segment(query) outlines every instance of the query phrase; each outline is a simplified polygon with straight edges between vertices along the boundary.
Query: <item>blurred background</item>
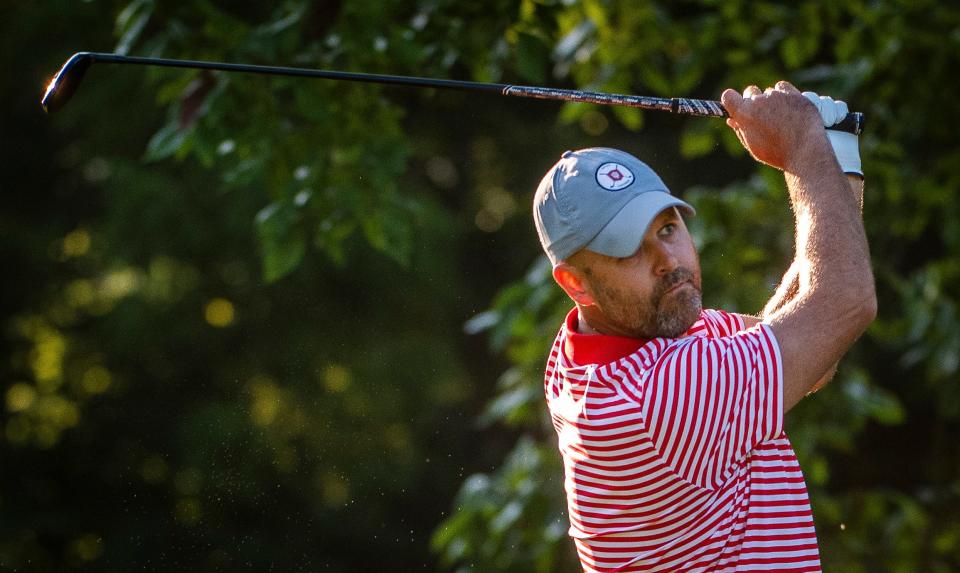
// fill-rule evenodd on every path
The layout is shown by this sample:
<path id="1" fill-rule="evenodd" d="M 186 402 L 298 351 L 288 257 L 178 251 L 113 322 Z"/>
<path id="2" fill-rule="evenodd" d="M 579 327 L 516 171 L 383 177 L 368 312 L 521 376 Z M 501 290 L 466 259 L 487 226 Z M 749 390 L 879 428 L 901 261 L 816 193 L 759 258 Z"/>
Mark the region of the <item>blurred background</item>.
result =
<path id="1" fill-rule="evenodd" d="M 960 292 L 959 101 L 947 86 L 960 71 L 960 6 L 936 1 L 674 2 L 507 0 L 479 3 L 444 0 L 289 0 L 271 3 L 50 0 L 0 3 L 1 255 L 5 272 L 0 299 L 0 571 L 577 571 L 565 515 L 560 461 L 540 391 L 546 351 L 569 304 L 552 281 L 528 214 L 535 183 L 564 150 L 589 146 L 619 146 L 647 160 L 699 213 L 690 223 L 702 255 L 706 306 L 751 313 L 759 312 L 792 258 L 792 224 L 781 174 L 750 161 L 723 122 L 613 108 L 373 85 L 97 64 L 67 108 L 46 117 L 38 104 L 43 86 L 72 52 L 97 51 L 716 99 L 724 88 L 786 80 L 845 100 L 869 119 L 861 144 L 867 183 L 865 214 L 879 289 L 880 317 L 844 361 L 833 384 L 789 413 L 788 427 L 810 487 L 824 567 L 829 571 L 960 571 Z"/>

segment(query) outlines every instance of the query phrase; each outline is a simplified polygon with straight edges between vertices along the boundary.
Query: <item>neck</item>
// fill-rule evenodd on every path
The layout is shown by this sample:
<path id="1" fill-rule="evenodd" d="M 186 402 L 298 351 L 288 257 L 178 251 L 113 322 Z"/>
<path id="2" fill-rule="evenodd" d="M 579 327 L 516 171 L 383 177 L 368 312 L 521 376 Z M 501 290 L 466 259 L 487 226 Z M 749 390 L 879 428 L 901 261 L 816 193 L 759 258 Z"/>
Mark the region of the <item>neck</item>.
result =
<path id="1" fill-rule="evenodd" d="M 601 334 L 599 331 L 590 326 L 583 314 L 582 313 L 579 315 L 579 319 L 577 331 L 580 334 L 590 335 Z"/>
<path id="2" fill-rule="evenodd" d="M 606 328 L 603 315 L 596 311 L 596 306 L 584 306 L 577 304 L 579 317 L 577 331 L 579 334 L 592 335 L 602 334 L 607 335 L 621 335 L 613 329 Z"/>

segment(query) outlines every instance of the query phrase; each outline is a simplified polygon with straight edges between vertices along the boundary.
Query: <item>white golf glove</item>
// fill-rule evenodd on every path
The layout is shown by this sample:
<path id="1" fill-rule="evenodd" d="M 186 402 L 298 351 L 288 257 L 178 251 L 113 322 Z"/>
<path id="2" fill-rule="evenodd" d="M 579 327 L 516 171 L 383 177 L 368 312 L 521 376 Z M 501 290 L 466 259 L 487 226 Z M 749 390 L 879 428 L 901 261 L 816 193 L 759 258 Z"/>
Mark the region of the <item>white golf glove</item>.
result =
<path id="1" fill-rule="evenodd" d="M 827 129 L 826 132 L 840 166 L 845 173 L 858 175 L 863 178 L 857 135 L 851 133 Z M 801 94 L 808 99 L 817 107 L 825 127 L 829 127 L 843 120 L 848 113 L 848 106 L 844 101 L 834 100 L 828 96 L 820 96 L 816 93 L 807 91 Z"/>

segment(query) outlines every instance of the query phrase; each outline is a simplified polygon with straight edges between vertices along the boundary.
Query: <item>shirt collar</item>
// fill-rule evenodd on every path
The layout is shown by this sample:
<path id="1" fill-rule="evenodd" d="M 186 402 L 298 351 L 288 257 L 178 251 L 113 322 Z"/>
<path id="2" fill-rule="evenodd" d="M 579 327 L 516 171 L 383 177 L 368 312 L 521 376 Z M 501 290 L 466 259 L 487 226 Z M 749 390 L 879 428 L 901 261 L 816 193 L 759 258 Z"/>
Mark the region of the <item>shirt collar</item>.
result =
<path id="1" fill-rule="evenodd" d="M 577 332 L 579 321 L 578 309 L 574 307 L 567 315 L 564 324 L 565 333 L 564 352 L 568 359 L 577 365 L 596 364 L 604 364 L 615 361 L 634 352 L 644 345 L 648 340 L 644 339 L 600 334 L 582 334 Z"/>

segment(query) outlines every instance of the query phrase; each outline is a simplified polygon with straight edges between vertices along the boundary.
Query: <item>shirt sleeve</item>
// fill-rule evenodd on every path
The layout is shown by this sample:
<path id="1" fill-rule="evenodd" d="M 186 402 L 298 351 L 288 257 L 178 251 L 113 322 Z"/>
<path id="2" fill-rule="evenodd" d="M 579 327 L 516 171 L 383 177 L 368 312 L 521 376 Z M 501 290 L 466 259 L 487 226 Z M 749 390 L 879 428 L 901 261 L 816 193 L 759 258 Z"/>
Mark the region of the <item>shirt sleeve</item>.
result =
<path id="1" fill-rule="evenodd" d="M 664 461 L 686 480 L 702 487 L 714 489 L 727 480 L 730 474 L 760 442 L 777 438 L 782 434 L 784 418 L 782 403 L 782 364 L 779 346 L 771 328 L 762 322 L 751 328 L 726 337 L 690 337 L 677 340 L 658 357 L 650 372 L 643 389 L 643 413 L 654 444 Z"/>
<path id="2" fill-rule="evenodd" d="M 741 316 L 737 314 L 715 309 L 704 309 L 702 312 L 702 318 L 708 330 L 712 333 L 714 337 L 723 337 L 732 336 L 745 329 L 745 325 Z"/>

